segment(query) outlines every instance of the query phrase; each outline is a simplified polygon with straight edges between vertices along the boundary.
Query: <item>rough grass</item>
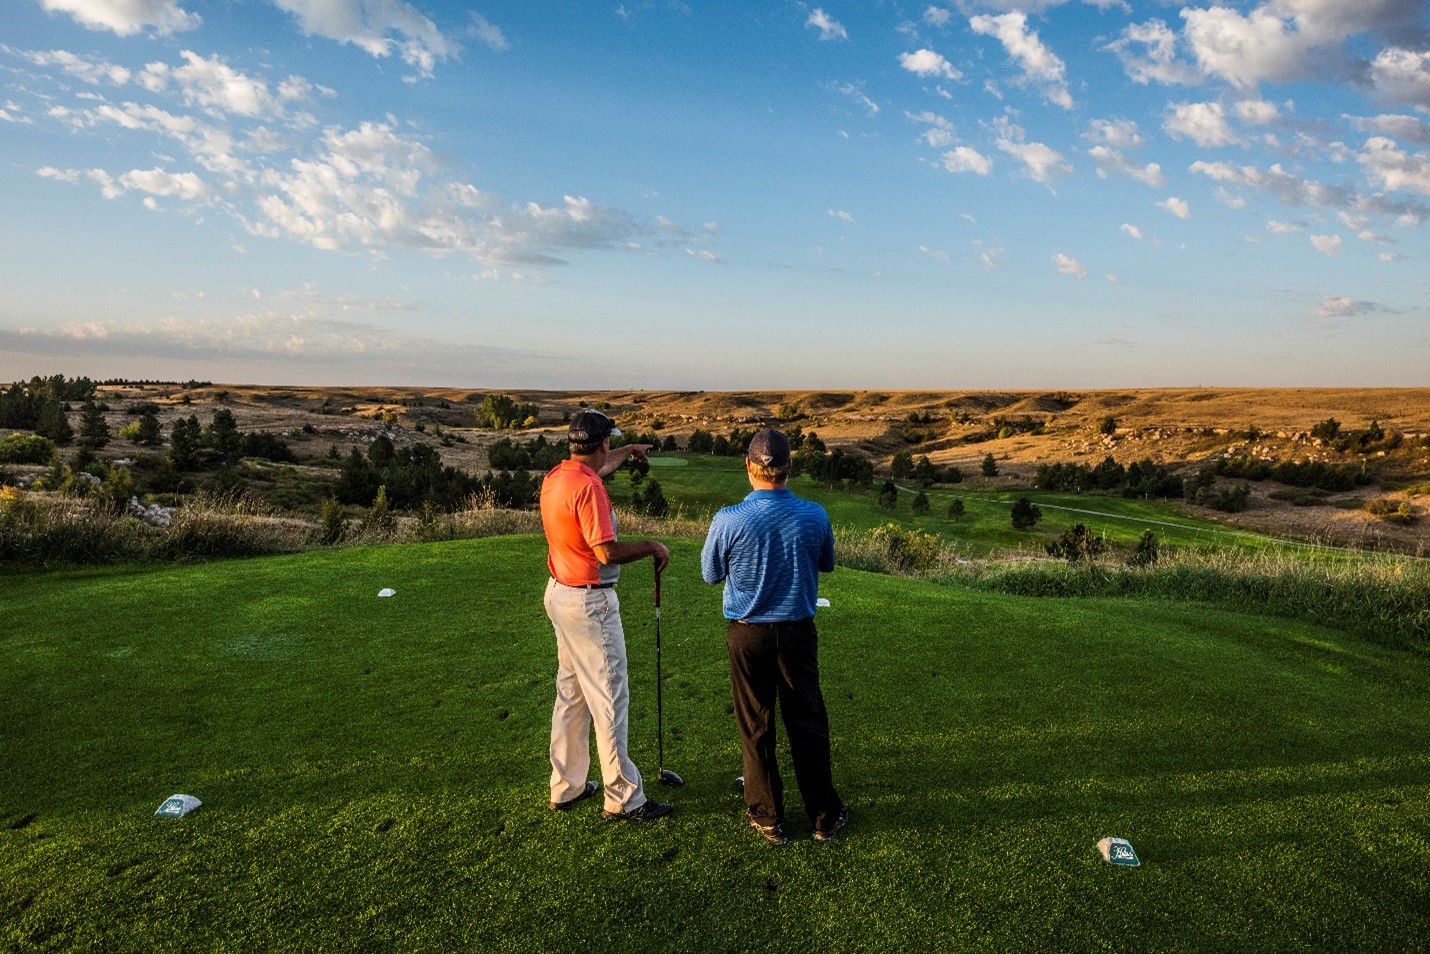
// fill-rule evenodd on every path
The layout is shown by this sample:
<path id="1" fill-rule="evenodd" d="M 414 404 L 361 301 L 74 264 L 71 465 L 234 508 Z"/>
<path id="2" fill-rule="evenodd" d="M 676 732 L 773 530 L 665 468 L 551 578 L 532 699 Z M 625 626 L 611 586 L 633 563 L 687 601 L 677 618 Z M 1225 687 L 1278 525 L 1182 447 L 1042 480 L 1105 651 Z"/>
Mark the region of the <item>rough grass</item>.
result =
<path id="1" fill-rule="evenodd" d="M 977 588 L 1022 595 L 1053 597 L 1099 596 L 1193 601 L 1329 624 L 1384 645 L 1430 654 L 1430 564 L 1423 560 L 1360 554 L 1227 550 L 1180 550 L 1148 567 L 1132 567 L 1109 561 L 1085 566 L 1050 560 L 991 561 L 958 565 L 943 578 Z"/>

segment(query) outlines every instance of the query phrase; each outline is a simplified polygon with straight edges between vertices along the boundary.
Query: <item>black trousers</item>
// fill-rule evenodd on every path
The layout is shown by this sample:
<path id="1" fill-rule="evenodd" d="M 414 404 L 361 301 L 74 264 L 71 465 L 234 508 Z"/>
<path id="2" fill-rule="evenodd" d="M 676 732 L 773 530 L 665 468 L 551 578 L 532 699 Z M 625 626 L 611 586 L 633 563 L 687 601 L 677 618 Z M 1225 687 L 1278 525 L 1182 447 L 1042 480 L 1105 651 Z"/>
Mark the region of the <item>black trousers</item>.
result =
<path id="1" fill-rule="evenodd" d="M 818 829 L 829 829 L 844 806 L 833 785 L 828 717 L 819 683 L 816 629 L 812 618 L 797 621 L 765 624 L 730 623 L 727 635 L 734 712 L 741 736 L 745 785 L 745 800 L 750 816 L 774 822 L 784 820 L 783 784 L 777 762 L 775 711 L 777 701 L 786 730 L 797 784 L 811 822 Z"/>

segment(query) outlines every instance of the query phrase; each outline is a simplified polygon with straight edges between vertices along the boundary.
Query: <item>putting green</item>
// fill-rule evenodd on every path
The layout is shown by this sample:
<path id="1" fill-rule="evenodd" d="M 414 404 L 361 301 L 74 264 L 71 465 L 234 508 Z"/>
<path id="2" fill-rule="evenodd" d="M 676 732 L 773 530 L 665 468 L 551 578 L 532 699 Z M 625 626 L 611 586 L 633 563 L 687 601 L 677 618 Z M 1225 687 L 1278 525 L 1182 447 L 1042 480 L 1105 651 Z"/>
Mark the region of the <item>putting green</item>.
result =
<path id="1" fill-rule="evenodd" d="M 688 460 L 680 457 L 662 457 L 652 456 L 647 459 L 651 467 L 683 467 L 688 465 Z"/>

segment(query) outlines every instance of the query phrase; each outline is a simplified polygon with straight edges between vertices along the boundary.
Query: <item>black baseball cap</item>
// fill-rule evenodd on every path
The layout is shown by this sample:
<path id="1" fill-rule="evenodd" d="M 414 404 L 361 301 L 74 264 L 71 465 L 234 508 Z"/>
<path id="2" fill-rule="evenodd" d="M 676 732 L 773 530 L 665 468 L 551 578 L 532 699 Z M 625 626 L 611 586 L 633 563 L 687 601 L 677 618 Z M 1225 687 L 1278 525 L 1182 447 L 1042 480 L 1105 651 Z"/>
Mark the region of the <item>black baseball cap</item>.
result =
<path id="1" fill-rule="evenodd" d="M 598 411 L 590 410 L 583 410 L 572 418 L 569 426 L 568 439 L 571 444 L 586 448 L 593 448 L 609 437 L 618 436 L 622 433 L 608 416 Z"/>
<path id="2" fill-rule="evenodd" d="M 783 469 L 790 463 L 791 451 L 789 441 L 780 431 L 766 428 L 759 431 L 752 437 L 747 450 L 747 459 L 762 467 L 777 470 Z"/>

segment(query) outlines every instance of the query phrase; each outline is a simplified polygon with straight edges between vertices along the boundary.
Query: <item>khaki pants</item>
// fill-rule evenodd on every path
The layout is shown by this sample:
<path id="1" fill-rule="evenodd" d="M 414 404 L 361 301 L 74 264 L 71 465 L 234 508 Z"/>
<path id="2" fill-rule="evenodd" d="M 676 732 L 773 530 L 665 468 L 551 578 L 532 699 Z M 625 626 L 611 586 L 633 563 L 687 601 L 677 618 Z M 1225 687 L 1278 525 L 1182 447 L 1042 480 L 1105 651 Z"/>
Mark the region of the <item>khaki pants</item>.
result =
<path id="1" fill-rule="evenodd" d="M 565 586 L 551 579 L 545 592 L 545 607 L 556 635 L 558 666 L 550 745 L 552 802 L 562 802 L 578 796 L 586 783 L 590 766 L 590 736 L 594 727 L 604 792 L 604 807 L 609 811 L 630 811 L 646 802 L 641 775 L 627 754 L 627 731 L 629 699 L 626 652 L 616 589 L 588 589 Z"/>

